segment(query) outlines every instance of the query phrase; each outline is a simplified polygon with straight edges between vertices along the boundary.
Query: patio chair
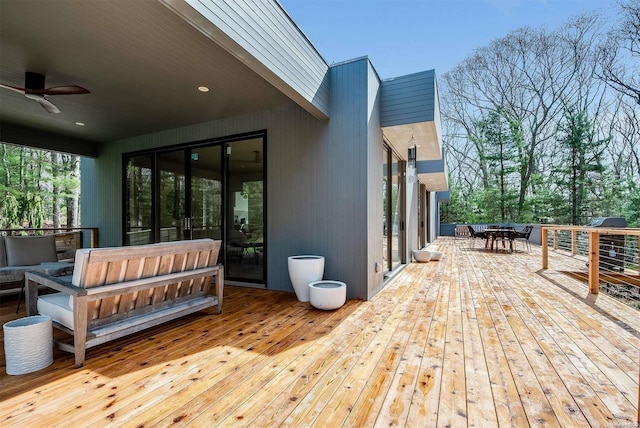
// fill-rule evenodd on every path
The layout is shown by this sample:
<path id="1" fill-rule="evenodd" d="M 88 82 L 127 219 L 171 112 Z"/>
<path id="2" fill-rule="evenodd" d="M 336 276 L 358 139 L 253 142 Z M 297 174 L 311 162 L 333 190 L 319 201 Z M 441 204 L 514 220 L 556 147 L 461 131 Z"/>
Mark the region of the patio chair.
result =
<path id="1" fill-rule="evenodd" d="M 526 245 L 529 253 L 531 251 L 530 240 L 530 236 L 532 232 L 533 228 L 533 226 L 529 225 L 523 228 L 523 230 L 516 232 L 515 239 L 513 240 L 523 242 L 523 248 L 526 243 Z"/>
<path id="2" fill-rule="evenodd" d="M 456 225 L 455 230 L 455 239 L 462 238 L 466 239 L 470 238 L 469 231 L 466 225 Z"/>
<path id="3" fill-rule="evenodd" d="M 487 236 L 486 232 L 477 232 L 471 225 L 467 225 L 467 226 L 469 233 L 469 238 L 472 244 L 472 247 L 475 248 L 475 240 L 478 239 L 482 239 L 486 241 L 487 237 Z"/>

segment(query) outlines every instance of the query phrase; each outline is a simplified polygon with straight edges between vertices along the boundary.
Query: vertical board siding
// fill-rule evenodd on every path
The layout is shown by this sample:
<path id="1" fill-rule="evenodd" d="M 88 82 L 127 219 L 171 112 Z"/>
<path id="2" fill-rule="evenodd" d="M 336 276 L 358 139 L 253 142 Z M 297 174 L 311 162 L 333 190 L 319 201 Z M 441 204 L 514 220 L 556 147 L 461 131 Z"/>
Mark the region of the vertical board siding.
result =
<path id="1" fill-rule="evenodd" d="M 82 182 L 82 225 L 99 227 L 101 246 L 122 245 L 122 153 L 210 139 L 267 129 L 267 220 L 268 288 L 292 292 L 287 269 L 287 257 L 296 254 L 319 254 L 325 256 L 325 278 L 343 281 L 348 284 L 348 297 L 367 299 L 368 282 L 368 241 L 369 235 L 367 217 L 368 175 L 372 169 L 368 161 L 367 97 L 368 59 L 333 67 L 330 71 L 332 82 L 331 109 L 337 113 L 328 121 L 318 120 L 293 103 L 269 111 L 214 121 L 137 137 L 108 144 L 99 158 L 88 163 L 83 159 L 83 168 L 93 169 L 95 176 Z M 368 191 L 380 199 L 379 192 Z M 379 165 L 373 169 L 378 174 Z"/>
<path id="2" fill-rule="evenodd" d="M 431 70 L 399 77 L 382 81 L 381 123 L 382 127 L 394 126 L 418 122 L 434 121 L 437 115 L 439 120 L 439 108 L 436 113 L 436 106 L 437 90 L 435 84 L 435 70 Z"/>
<path id="3" fill-rule="evenodd" d="M 230 40 L 216 36 L 215 41 L 249 65 L 253 64 L 251 57 L 267 68 L 268 74 L 263 76 L 278 88 L 278 81 L 283 82 L 326 116 L 329 117 L 329 86 L 327 75 L 329 67 L 313 46 L 277 2 L 270 0 L 261 0 L 253 2 L 237 1 L 230 2 L 211 0 L 186 0 L 193 10 L 189 10 L 170 0 L 166 0 L 167 5 L 205 32 L 223 32 Z M 210 30 L 205 29 L 202 16 L 216 27 Z M 292 93 L 281 88 L 285 93 Z"/>
<path id="4" fill-rule="evenodd" d="M 368 64 L 369 75 L 368 82 L 368 131 L 367 154 L 367 224 L 368 234 L 367 243 L 368 247 L 367 272 L 369 285 L 367 299 L 370 299 L 382 289 L 384 284 L 384 275 L 381 268 L 379 273 L 375 271 L 376 263 L 383 264 L 383 236 L 382 223 L 383 203 L 381 195 L 383 175 L 382 168 L 383 161 L 382 156 L 383 141 L 380 120 L 380 109 L 381 97 L 380 90 L 381 82 L 372 65 Z"/>

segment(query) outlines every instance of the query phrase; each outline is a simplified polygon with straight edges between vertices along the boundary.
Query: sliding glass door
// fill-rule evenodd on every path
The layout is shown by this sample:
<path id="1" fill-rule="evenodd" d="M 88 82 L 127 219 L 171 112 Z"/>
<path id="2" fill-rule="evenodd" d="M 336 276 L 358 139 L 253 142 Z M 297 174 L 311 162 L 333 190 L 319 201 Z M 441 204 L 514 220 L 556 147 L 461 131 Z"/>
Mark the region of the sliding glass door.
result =
<path id="1" fill-rule="evenodd" d="M 227 169 L 226 180 L 226 252 L 227 256 L 225 268 L 232 278 L 238 275 L 245 279 L 258 281 L 263 279 L 264 271 L 264 204 L 265 200 L 264 187 L 264 153 L 262 139 L 253 139 L 227 143 L 225 147 Z"/>
<path id="2" fill-rule="evenodd" d="M 125 172 L 124 183 L 124 244 L 129 245 L 202 238 L 206 237 L 223 241 L 220 260 L 225 264 L 225 279 L 241 282 L 265 283 L 265 232 L 264 151 L 266 138 L 262 133 L 250 137 L 238 138 L 151 152 L 125 155 L 123 159 Z"/>
<path id="3" fill-rule="evenodd" d="M 404 251 L 404 218 L 405 214 L 404 205 L 404 171 L 405 165 L 393 151 L 386 145 L 383 148 L 383 184 L 382 188 L 383 196 L 383 270 L 386 274 L 402 263 L 403 259 L 402 255 Z"/>
<path id="4" fill-rule="evenodd" d="M 182 150 L 156 154 L 156 166 L 158 175 L 157 204 L 157 209 L 159 229 L 159 242 L 177 241 L 187 239 L 190 232 L 186 220 L 186 183 L 185 170 L 186 172 L 185 160 L 186 152 Z"/>

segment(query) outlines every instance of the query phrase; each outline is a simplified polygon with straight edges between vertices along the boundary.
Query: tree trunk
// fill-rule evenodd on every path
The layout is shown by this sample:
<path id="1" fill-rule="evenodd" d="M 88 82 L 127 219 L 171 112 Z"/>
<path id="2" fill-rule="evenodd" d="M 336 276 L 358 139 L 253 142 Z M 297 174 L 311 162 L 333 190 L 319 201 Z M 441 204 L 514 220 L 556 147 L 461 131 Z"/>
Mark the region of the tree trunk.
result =
<path id="1" fill-rule="evenodd" d="M 52 167 L 51 165 L 52 175 L 52 215 L 53 227 L 57 229 L 61 227 L 61 205 L 62 199 L 60 195 L 61 191 L 60 181 L 61 161 L 61 155 L 57 152 L 52 152 L 51 157 Z"/>
<path id="2" fill-rule="evenodd" d="M 71 196 L 67 200 L 67 227 L 79 227 L 79 187 L 75 186 L 71 192 Z M 79 156 L 72 156 L 70 160 L 71 168 L 70 174 L 76 183 L 80 181 L 80 160 Z"/>

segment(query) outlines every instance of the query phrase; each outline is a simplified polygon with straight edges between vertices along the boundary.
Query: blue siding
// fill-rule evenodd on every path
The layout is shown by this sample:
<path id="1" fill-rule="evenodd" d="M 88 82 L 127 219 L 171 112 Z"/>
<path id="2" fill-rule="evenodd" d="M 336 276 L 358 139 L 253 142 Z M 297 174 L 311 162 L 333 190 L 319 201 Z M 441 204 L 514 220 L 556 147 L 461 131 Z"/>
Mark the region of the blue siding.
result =
<path id="1" fill-rule="evenodd" d="M 439 201 L 447 201 L 451 199 L 450 192 L 449 190 L 445 191 L 440 191 L 436 192 L 436 200 Z"/>
<path id="2" fill-rule="evenodd" d="M 444 159 L 439 159 L 437 160 L 432 160 L 420 161 L 416 162 L 416 170 L 418 174 L 437 173 L 441 172 L 445 172 L 445 163 Z"/>
<path id="3" fill-rule="evenodd" d="M 434 70 L 408 75 L 382 81 L 381 123 L 382 127 L 394 126 L 419 122 L 433 121 L 439 114 L 436 103 L 437 93 Z"/>

